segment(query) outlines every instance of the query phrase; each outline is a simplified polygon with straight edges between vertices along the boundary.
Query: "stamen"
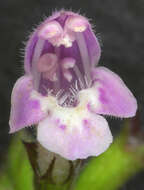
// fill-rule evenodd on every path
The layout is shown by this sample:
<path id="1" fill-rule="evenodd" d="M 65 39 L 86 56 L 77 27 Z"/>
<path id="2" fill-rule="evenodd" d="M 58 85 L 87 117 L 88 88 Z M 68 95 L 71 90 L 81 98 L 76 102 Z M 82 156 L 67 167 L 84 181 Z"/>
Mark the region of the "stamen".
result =
<path id="1" fill-rule="evenodd" d="M 78 16 L 71 16 L 73 17 L 69 17 L 66 22 L 66 27 L 71 30 L 75 32 L 84 32 L 86 30 L 88 23 L 86 19 L 82 17 Z"/>
<path id="2" fill-rule="evenodd" d="M 88 82 L 92 81 L 91 80 L 90 73 L 90 62 L 88 52 L 88 48 L 87 50 L 86 43 L 84 37 L 82 33 L 75 33 L 77 42 L 79 47 L 80 52 L 82 61 L 84 68 L 85 73 L 87 77 Z"/>
<path id="3" fill-rule="evenodd" d="M 82 89 L 85 88 L 85 80 L 84 82 L 82 74 L 76 64 L 75 65 L 73 69 L 75 73 L 77 76 L 77 77 L 81 83 L 80 86 L 82 86 Z"/>
<path id="4" fill-rule="evenodd" d="M 92 81 L 88 81 L 86 74 L 84 77 L 86 85 L 88 88 L 91 87 L 92 83 Z"/>
<path id="5" fill-rule="evenodd" d="M 58 80 L 55 82 L 54 83 L 53 88 L 55 92 L 56 95 L 57 93 L 60 89 L 61 82 L 62 81 Z M 58 61 L 59 61 L 61 52 L 60 48 L 55 47 L 55 53 L 57 56 Z M 58 79 L 60 78 L 60 66 L 58 62 L 57 67 L 56 74 Z"/>
<path id="6" fill-rule="evenodd" d="M 63 73 L 64 77 L 69 81 L 67 82 L 71 82 L 72 78 L 72 77 L 71 73 L 67 70 L 63 71 Z"/>
<path id="7" fill-rule="evenodd" d="M 42 73 L 43 78 L 46 79 L 50 80 L 50 81 L 54 82 L 58 80 L 58 78 L 56 74 L 57 73 L 53 73 L 56 71 L 51 70 L 53 71 L 50 71 Z"/>
<path id="8" fill-rule="evenodd" d="M 43 54 L 45 55 L 41 56 L 38 62 L 37 67 L 38 71 L 42 73 L 43 77 L 46 79 L 48 79 L 52 81 L 56 81 L 57 79 L 56 73 L 57 67 L 57 60 L 58 60 L 56 55 L 51 53 L 46 53 L 48 54 Z"/>
<path id="9" fill-rule="evenodd" d="M 57 75 L 56 74 L 55 72 L 52 78 L 53 81 L 57 81 L 58 79 Z"/>
<path id="10" fill-rule="evenodd" d="M 82 78 L 78 78 L 79 83 L 80 85 L 80 89 L 84 89 L 85 88 L 84 84 L 81 79 Z"/>
<path id="11" fill-rule="evenodd" d="M 75 64 L 75 59 L 71 58 L 64 58 L 62 62 L 64 70 L 65 69 L 73 68 Z"/>
<path id="12" fill-rule="evenodd" d="M 40 37 L 44 39 L 49 41 L 54 46 L 58 47 L 62 45 L 63 45 L 67 48 L 72 46 L 72 41 L 73 41 L 72 39 L 67 32 L 64 32 L 64 31 L 60 24 L 56 21 L 51 21 L 53 22 L 50 22 L 46 24 L 40 29 L 38 34 L 39 36 Z"/>
<path id="13" fill-rule="evenodd" d="M 64 76 L 70 83 L 72 79 L 72 75 L 68 70 L 69 68 L 73 68 L 75 64 L 75 59 L 71 58 L 64 58 L 61 62 L 63 73 Z"/>
<path id="14" fill-rule="evenodd" d="M 46 53 L 48 54 L 45 54 L 42 56 L 40 58 L 37 65 L 37 68 L 39 72 L 45 72 L 50 70 L 56 65 L 57 61 L 57 56 L 56 55 L 51 53 Z"/>
<path id="15" fill-rule="evenodd" d="M 76 79 L 75 84 L 75 88 L 77 91 L 78 93 L 79 89 L 78 86 L 78 81 Z"/>
<path id="16" fill-rule="evenodd" d="M 45 40 L 41 39 L 38 39 L 38 41 L 35 48 L 32 60 L 32 71 L 34 78 L 34 86 L 35 90 L 38 90 L 39 88 L 40 77 L 41 75 L 38 71 L 37 73 L 37 69 L 36 65 L 39 59 L 39 57 L 40 57 L 44 46 Z"/>
<path id="17" fill-rule="evenodd" d="M 39 31 L 38 35 L 42 38 L 46 40 L 47 39 L 53 38 L 61 35 L 63 31 L 62 27 L 60 25 L 57 21 L 54 21 L 50 22 L 46 24 L 43 26 L 42 27 Z"/>

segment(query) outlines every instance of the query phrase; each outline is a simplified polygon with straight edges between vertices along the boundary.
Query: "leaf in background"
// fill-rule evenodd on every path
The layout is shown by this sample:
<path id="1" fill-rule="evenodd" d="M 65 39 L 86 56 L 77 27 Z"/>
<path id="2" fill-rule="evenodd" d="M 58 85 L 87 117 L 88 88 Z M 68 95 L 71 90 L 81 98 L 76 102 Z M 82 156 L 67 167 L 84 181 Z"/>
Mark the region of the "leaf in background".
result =
<path id="1" fill-rule="evenodd" d="M 13 186 L 11 182 L 12 181 L 10 181 L 8 176 L 4 174 L 0 175 L 0 190 L 14 190 Z"/>
<path id="2" fill-rule="evenodd" d="M 33 183 L 33 172 L 26 153 L 24 146 L 19 138 L 19 136 L 15 136 L 12 141 L 9 149 L 8 156 L 7 167 L 6 174 L 8 177 L 6 178 L 8 182 L 8 178 L 9 179 L 14 189 L 15 190 L 34 190 Z M 7 190 L 9 189 L 5 189 L 3 190 Z M 9 190 L 12 190 L 12 186 L 11 189 Z"/>
<path id="3" fill-rule="evenodd" d="M 125 132 L 123 131 L 120 137 L 116 140 L 115 141 L 107 151 L 98 157 L 92 158 L 88 163 L 86 167 L 84 168 L 76 182 L 74 190 L 115 190 L 117 189 L 125 183 L 131 176 L 135 174 L 139 171 L 144 168 L 142 161 L 140 158 L 143 158 L 144 154 L 143 147 L 144 149 L 144 145 L 143 145 L 137 149 L 132 151 L 126 150 L 126 146 L 128 138 L 125 136 L 127 136 Z"/>

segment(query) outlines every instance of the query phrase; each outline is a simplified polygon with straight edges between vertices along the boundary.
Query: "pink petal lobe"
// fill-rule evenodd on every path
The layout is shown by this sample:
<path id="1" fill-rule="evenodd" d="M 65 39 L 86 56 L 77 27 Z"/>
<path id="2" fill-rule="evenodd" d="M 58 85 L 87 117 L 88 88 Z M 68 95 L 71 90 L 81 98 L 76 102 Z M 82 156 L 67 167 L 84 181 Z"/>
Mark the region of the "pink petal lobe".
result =
<path id="1" fill-rule="evenodd" d="M 84 159 L 90 156 L 97 156 L 104 152 L 109 146 L 112 142 L 112 138 L 113 139 L 106 120 L 101 116 L 88 112 L 83 119 L 79 114 L 77 119 L 74 115 L 72 116 L 70 115 L 71 119 L 68 120 L 68 124 L 64 123 L 64 122 L 63 118 L 55 119 L 57 118 L 47 118 L 39 123 L 38 128 L 37 138 L 41 145 L 43 146 L 50 151 L 56 153 L 69 160 Z"/>
<path id="2" fill-rule="evenodd" d="M 127 117 L 131 117 L 135 116 L 137 108 L 137 103 L 135 98 L 131 92 L 126 86 L 120 77 L 116 74 L 108 69 L 104 67 L 99 67 L 95 69 L 93 69 L 92 74 L 94 82 L 95 89 L 98 91 L 99 96 L 100 106 L 94 110 L 98 114 L 102 114 L 111 115 L 124 118 Z"/>
<path id="3" fill-rule="evenodd" d="M 10 125 L 10 133 L 16 132 L 17 131 L 27 126 L 30 126 L 37 123 L 47 115 L 41 110 L 40 102 L 38 99 L 34 98 L 31 97 L 31 93 L 33 92 L 33 84 L 32 77 L 30 76 L 24 76 L 20 78 L 19 78 L 14 86 L 12 93 L 11 102 L 11 109 L 9 125 Z"/>

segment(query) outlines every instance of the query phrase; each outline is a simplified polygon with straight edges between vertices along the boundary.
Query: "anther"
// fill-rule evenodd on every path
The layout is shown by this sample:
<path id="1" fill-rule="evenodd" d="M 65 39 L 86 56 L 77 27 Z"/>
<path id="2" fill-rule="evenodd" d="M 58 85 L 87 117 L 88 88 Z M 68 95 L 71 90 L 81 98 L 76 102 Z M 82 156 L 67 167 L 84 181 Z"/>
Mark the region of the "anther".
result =
<path id="1" fill-rule="evenodd" d="M 39 36 L 40 37 L 44 39 L 48 39 L 56 37 L 61 35 L 63 31 L 62 27 L 60 25 L 57 21 L 54 21 L 50 22 L 46 24 L 43 25 L 40 29 L 38 34 Z"/>
<path id="2" fill-rule="evenodd" d="M 52 81 L 56 81 L 57 79 L 56 71 L 57 69 L 57 57 L 56 55 L 51 53 L 46 53 L 48 54 L 43 54 L 45 55 L 41 56 L 37 64 L 37 68 L 38 72 L 42 73 L 42 76 L 46 79 L 48 79 Z"/>
<path id="3" fill-rule="evenodd" d="M 75 59 L 71 58 L 64 58 L 61 62 L 63 73 L 64 76 L 70 83 L 72 79 L 72 76 L 69 70 L 67 69 L 73 68 L 75 64 Z"/>
<path id="4" fill-rule="evenodd" d="M 86 30 L 88 23 L 86 19 L 82 17 L 78 16 L 72 16 L 68 18 L 66 22 L 66 27 L 71 30 L 75 32 L 84 32 Z"/>

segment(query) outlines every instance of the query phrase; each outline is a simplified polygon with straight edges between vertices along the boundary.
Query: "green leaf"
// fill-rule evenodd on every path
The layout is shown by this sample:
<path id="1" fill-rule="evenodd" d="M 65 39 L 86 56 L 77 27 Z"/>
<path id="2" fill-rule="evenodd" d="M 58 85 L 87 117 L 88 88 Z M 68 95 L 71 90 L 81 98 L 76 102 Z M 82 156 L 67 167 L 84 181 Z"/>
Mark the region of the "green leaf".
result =
<path id="1" fill-rule="evenodd" d="M 74 190 L 115 190 L 117 189 L 128 180 L 131 176 L 135 174 L 139 171 L 144 167 L 141 162 L 139 158 L 144 156 L 144 151 L 139 151 L 139 149 L 138 148 L 135 153 L 135 151 L 131 152 L 130 151 L 126 151 L 125 143 L 126 137 L 124 132 L 111 146 L 106 152 L 99 156 L 91 159 L 85 168 L 84 168 L 76 182 Z M 140 149 L 143 150 L 144 146 L 144 144 Z"/>
<path id="2" fill-rule="evenodd" d="M 9 181 L 9 177 L 5 174 L 1 174 L 0 177 L 0 190 L 14 190 L 13 186 L 10 180 Z"/>
<path id="3" fill-rule="evenodd" d="M 13 139 L 12 144 L 11 142 L 10 148 L 8 154 L 7 169 L 6 173 L 10 180 L 12 185 L 13 185 L 14 189 L 15 190 L 34 190 L 33 183 L 33 171 L 29 161 L 28 158 L 27 154 L 25 150 L 24 146 L 18 136 L 15 136 Z"/>

